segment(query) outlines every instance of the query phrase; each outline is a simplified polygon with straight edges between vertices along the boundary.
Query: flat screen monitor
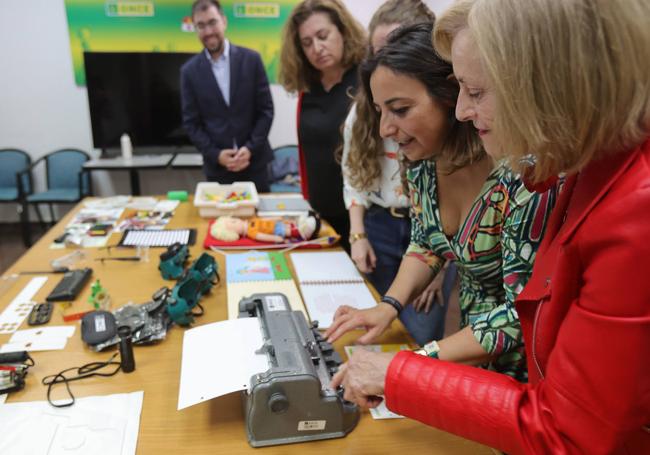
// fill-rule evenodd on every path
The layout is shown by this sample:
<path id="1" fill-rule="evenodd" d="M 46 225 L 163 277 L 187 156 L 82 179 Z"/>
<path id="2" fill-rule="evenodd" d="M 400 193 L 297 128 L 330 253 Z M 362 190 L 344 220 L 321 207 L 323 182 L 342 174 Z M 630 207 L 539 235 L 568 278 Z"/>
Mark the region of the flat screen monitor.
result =
<path id="1" fill-rule="evenodd" d="M 180 92 L 180 68 L 193 54 L 189 53 L 141 52 L 84 52 L 84 61 L 94 147 L 104 149 L 119 147 L 121 134 L 129 133 L 134 148 L 154 146 L 181 146 L 191 144 L 182 127 Z"/>

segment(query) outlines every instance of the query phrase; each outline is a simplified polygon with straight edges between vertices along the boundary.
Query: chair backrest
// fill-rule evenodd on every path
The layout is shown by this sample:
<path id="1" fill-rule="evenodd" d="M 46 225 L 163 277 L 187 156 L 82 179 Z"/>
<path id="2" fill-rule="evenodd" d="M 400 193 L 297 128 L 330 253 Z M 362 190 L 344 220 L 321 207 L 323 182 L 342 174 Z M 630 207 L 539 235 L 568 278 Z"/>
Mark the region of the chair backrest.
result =
<path id="1" fill-rule="evenodd" d="M 17 189 L 17 173 L 29 167 L 31 163 L 31 157 L 24 151 L 17 149 L 0 149 L 0 188 L 9 189 Z M 30 181 L 27 175 L 23 175 L 23 189 L 27 194 L 31 193 Z"/>
<path id="2" fill-rule="evenodd" d="M 86 152 L 76 149 L 60 149 L 45 156 L 46 165 L 47 185 L 48 189 L 79 189 L 79 181 L 84 162 L 88 161 L 90 157 Z M 87 194 L 89 189 L 90 183 L 86 173 L 82 183 L 82 193 Z"/>
<path id="3" fill-rule="evenodd" d="M 274 155 L 273 159 L 268 165 L 268 175 L 271 192 L 300 192 L 299 161 L 299 151 L 297 145 L 286 145 L 278 147 L 273 150 Z"/>
<path id="4" fill-rule="evenodd" d="M 293 172 L 298 172 L 298 162 L 299 158 L 298 147 L 297 145 L 285 145 L 275 148 L 273 151 L 273 161 L 278 162 L 288 162 L 292 165 L 290 170 Z"/>

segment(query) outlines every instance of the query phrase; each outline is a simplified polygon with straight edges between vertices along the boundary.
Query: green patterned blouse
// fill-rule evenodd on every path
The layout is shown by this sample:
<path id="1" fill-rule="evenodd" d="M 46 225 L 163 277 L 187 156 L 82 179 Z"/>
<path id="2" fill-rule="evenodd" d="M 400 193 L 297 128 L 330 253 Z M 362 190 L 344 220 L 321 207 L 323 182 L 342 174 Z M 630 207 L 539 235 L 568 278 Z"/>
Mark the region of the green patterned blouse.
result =
<path id="1" fill-rule="evenodd" d="M 509 375 L 520 381 L 528 380 L 522 334 L 513 301 L 530 277 L 534 257 L 546 226 L 546 221 L 555 201 L 555 190 L 540 194 L 528 192 L 519 178 L 504 164 L 499 164 L 489 175 L 467 217 L 455 235 L 449 239 L 442 230 L 437 199 L 437 185 L 434 161 L 422 161 L 407 171 L 407 175 L 412 211 L 411 243 L 406 253 L 426 263 L 437 273 L 447 259 L 457 263 L 460 279 L 461 328 L 470 325 L 476 338 L 487 352 L 498 355 L 496 359 L 482 367 Z"/>

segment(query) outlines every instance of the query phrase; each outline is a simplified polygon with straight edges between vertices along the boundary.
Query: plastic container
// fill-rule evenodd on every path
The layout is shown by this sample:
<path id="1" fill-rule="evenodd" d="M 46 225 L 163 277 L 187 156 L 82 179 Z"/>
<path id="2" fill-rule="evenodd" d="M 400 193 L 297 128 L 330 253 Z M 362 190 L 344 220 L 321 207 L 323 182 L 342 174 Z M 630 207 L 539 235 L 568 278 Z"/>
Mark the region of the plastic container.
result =
<path id="1" fill-rule="evenodd" d="M 235 182 L 231 184 L 220 184 L 216 182 L 199 182 L 196 188 L 194 198 L 194 204 L 199 210 L 200 216 L 206 218 L 214 218 L 225 215 L 241 217 L 250 217 L 255 215 L 257 207 L 259 203 L 259 198 L 254 182 Z M 237 199 L 237 195 L 243 196 Z"/>

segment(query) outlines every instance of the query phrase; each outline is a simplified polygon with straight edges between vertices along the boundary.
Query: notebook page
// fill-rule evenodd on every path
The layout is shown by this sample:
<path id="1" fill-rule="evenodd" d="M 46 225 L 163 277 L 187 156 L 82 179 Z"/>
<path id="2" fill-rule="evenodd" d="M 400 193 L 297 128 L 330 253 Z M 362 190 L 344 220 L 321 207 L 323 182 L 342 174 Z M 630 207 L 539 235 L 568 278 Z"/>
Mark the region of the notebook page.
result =
<path id="1" fill-rule="evenodd" d="M 376 304 L 375 300 L 365 283 L 340 284 L 314 284 L 300 285 L 300 289 L 311 320 L 319 322 L 319 329 L 324 329 L 330 327 L 337 308 L 342 305 L 347 305 L 355 308 L 362 309 L 374 307 Z"/>
<path id="2" fill-rule="evenodd" d="M 321 282 L 353 282 L 364 283 L 363 279 L 350 258 L 344 251 L 337 251 L 333 252 L 290 253 L 298 283 Z"/>

